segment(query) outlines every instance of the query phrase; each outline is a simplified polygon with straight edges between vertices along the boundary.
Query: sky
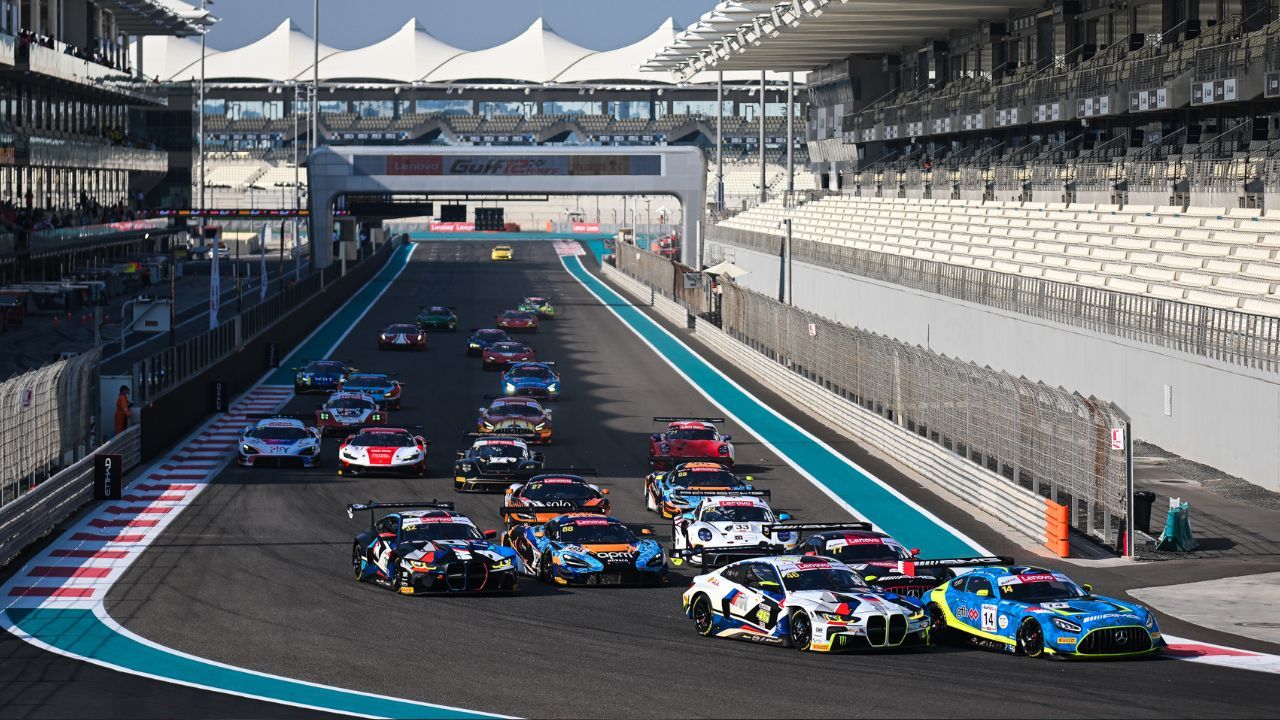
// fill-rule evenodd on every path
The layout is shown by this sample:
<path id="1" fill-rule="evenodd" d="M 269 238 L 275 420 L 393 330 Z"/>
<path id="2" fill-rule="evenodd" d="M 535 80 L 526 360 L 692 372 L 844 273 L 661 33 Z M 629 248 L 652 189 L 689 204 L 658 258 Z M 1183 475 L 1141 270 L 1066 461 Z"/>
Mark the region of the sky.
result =
<path id="1" fill-rule="evenodd" d="M 340 50 L 365 46 L 391 35 L 413 16 L 432 34 L 455 47 L 472 50 L 491 47 L 518 35 L 541 14 L 556 32 L 583 47 L 600 50 L 620 47 L 644 38 L 669 16 L 681 27 L 689 25 L 717 4 L 715 0 L 320 0 L 320 40 Z M 261 38 L 290 16 L 309 35 L 312 27 L 312 0 L 216 0 L 209 10 L 222 20 L 207 35 L 208 46 L 221 50 L 239 47 Z"/>

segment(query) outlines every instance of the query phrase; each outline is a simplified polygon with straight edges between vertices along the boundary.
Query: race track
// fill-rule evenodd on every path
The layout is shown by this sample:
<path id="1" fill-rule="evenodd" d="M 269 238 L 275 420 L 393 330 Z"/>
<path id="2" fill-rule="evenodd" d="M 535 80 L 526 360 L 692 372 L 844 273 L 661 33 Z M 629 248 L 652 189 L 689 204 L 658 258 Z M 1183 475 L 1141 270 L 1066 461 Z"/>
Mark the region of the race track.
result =
<path id="1" fill-rule="evenodd" d="M 1076 663 L 1040 661 L 966 648 L 827 656 L 697 637 L 679 607 L 688 571 L 674 570 L 671 587 L 658 589 L 553 588 L 525 579 L 519 597 L 405 597 L 350 580 L 350 543 L 368 520 L 346 518 L 347 502 L 452 499 L 483 528 L 498 526 L 499 496 L 454 495 L 450 463 L 486 394 L 497 392 L 498 376 L 463 354 L 466 332 L 431 334 L 427 353 L 378 353 L 374 334 L 389 322 L 409 320 L 423 303 L 456 305 L 464 328 L 482 325 L 527 294 L 556 297 L 561 316 L 530 338 L 541 359 L 555 360 L 564 379 L 563 399 L 555 404 L 555 442 L 546 451 L 549 466 L 595 466 L 620 519 L 651 524 L 665 545 L 670 526 L 644 509 L 640 490 L 652 415 L 721 415 L 565 271 L 549 243 L 519 243 L 513 264 L 491 264 L 486 243 L 420 244 L 403 274 L 358 323 L 335 354 L 366 371 L 398 371 L 405 384 L 404 410 L 395 420 L 420 424 L 431 441 L 432 471 L 428 479 L 339 478 L 331 465 L 315 471 L 228 468 L 127 572 L 107 598 L 107 610 L 127 630 L 176 650 L 249 669 L 347 688 L 493 713 L 537 717 L 844 716 L 1141 716 L 1269 717 L 1272 676 L 1170 660 Z M 810 521 L 848 519 L 834 502 L 744 431 L 730 423 L 741 471 L 773 491 L 773 507 Z M 953 508 L 929 508 L 995 552 L 1012 548 Z M 293 398 L 286 411 L 310 412 L 319 398 Z M 227 705 L 225 715 L 258 714 L 248 706 Z M 865 463 L 875 473 L 894 473 L 887 465 Z M 1089 580 L 1106 594 L 1108 577 Z M 905 493 L 925 497 L 898 477 Z M 334 458 L 335 442 L 329 440 L 324 457 Z"/>

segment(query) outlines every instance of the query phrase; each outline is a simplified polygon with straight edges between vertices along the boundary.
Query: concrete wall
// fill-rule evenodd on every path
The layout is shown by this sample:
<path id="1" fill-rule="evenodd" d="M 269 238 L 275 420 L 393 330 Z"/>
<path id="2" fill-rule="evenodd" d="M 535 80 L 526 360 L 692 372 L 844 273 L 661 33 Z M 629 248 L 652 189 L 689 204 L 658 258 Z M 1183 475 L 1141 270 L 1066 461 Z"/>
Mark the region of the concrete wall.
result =
<path id="1" fill-rule="evenodd" d="M 1134 436 L 1198 462 L 1204 463 L 1272 490 L 1280 490 L 1280 376 L 1252 370 L 1031 317 L 797 262 L 792 269 L 795 305 L 841 322 L 926 347 L 938 352 L 1114 402 L 1131 416 Z M 708 240 L 707 262 L 728 258 L 751 273 L 738 279 L 741 285 L 777 297 L 781 260 L 767 254 Z"/>

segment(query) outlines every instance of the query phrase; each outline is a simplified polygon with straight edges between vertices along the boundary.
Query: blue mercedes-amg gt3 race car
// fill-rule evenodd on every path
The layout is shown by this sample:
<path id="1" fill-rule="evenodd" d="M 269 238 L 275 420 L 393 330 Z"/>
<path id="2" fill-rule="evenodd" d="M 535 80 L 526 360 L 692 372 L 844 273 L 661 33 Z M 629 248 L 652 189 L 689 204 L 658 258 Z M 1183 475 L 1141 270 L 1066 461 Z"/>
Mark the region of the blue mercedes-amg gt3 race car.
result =
<path id="1" fill-rule="evenodd" d="M 637 537 L 633 531 L 616 518 L 593 513 L 568 513 L 554 518 L 542 525 L 516 525 L 508 530 L 507 543 L 518 553 L 523 573 L 535 576 L 544 582 L 565 585 L 661 585 L 667 581 L 666 559 L 662 549 L 656 540 Z"/>
<path id="2" fill-rule="evenodd" d="M 1033 566 L 978 567 L 935 589 L 926 595 L 934 639 L 960 638 L 974 641 L 981 645 L 1033 657 L 1052 655 L 1076 657 L 1119 657 L 1157 653 L 1165 644 L 1152 611 L 1139 604 L 1093 595 L 1089 585 L 1079 585 L 1060 573 Z"/>
<path id="3" fill-rule="evenodd" d="M 560 393 L 560 377 L 552 370 L 553 362 L 523 362 L 513 364 L 502 376 L 500 387 L 502 394 L 506 396 L 522 396 L 552 400 L 557 399 Z"/>
<path id="4" fill-rule="evenodd" d="M 349 518 L 359 511 L 370 511 L 370 528 L 355 537 L 352 552 L 353 576 L 358 582 L 372 581 L 400 594 L 451 593 L 514 593 L 517 589 L 515 550 L 490 542 L 498 536 L 496 530 L 479 531 L 471 520 L 461 513 L 453 512 L 453 502 L 426 502 L 377 503 L 373 501 L 349 505 L 347 509 Z M 383 509 L 396 510 L 375 521 L 374 511 Z"/>

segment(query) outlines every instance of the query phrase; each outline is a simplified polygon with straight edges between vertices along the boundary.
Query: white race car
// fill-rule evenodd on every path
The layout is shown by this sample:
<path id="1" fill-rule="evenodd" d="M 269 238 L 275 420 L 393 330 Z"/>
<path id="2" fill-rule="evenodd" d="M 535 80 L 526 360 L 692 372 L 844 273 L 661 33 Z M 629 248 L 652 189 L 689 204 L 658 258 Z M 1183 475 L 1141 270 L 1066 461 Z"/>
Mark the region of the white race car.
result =
<path id="1" fill-rule="evenodd" d="M 320 463 L 320 431 L 295 418 L 281 416 L 266 418 L 244 428 L 237 446 L 237 462 L 242 465 L 259 467 L 264 465 L 314 467 Z"/>
<path id="2" fill-rule="evenodd" d="M 674 518 L 671 563 L 678 566 L 686 561 L 704 568 L 716 567 L 737 559 L 784 553 L 793 550 L 800 540 L 798 532 L 770 527 L 790 519 L 787 513 L 774 514 L 765 498 L 771 497 L 768 490 L 692 490 L 681 493 L 687 498 L 701 498 L 693 509 Z"/>
<path id="3" fill-rule="evenodd" d="M 338 455 L 338 475 L 354 475 L 368 473 L 410 474 L 425 477 L 427 473 L 428 463 L 426 447 L 428 443 L 422 436 L 412 434 L 406 428 L 376 427 L 366 428 L 347 438 L 340 445 Z"/>
<path id="4" fill-rule="evenodd" d="M 821 652 L 846 649 L 889 648 L 909 643 L 929 643 L 929 619 L 919 600 L 872 590 L 852 568 L 831 558 L 789 555 L 739 561 L 695 578 L 683 595 L 683 607 L 700 635 L 739 639 Z"/>

